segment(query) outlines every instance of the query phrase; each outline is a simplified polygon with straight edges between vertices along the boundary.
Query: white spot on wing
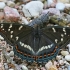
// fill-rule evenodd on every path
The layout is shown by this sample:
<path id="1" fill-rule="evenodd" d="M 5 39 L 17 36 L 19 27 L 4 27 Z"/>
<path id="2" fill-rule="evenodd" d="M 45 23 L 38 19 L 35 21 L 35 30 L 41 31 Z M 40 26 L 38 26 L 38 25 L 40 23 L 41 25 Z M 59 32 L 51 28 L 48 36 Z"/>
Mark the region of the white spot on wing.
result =
<path id="1" fill-rule="evenodd" d="M 12 38 L 13 36 L 14 35 L 9 36 Z"/>
<path id="2" fill-rule="evenodd" d="M 10 31 L 10 29 L 7 30 Z"/>
<path id="3" fill-rule="evenodd" d="M 9 28 L 12 28 L 12 24 L 10 24 Z"/>
<path id="4" fill-rule="evenodd" d="M 56 32 L 55 28 L 52 28 L 53 32 Z"/>
<path id="5" fill-rule="evenodd" d="M 57 43 L 57 41 L 59 40 L 55 39 L 55 43 Z"/>
<path id="6" fill-rule="evenodd" d="M 48 48 L 51 48 L 51 45 L 48 45 Z"/>
<path id="7" fill-rule="evenodd" d="M 61 34 L 61 38 L 62 37 L 65 35 Z"/>
<path id="8" fill-rule="evenodd" d="M 61 38 L 61 41 L 63 41 L 63 38 Z"/>
<path id="9" fill-rule="evenodd" d="M 16 41 L 20 38 L 17 36 L 16 39 Z"/>
<path id="10" fill-rule="evenodd" d="M 66 35 L 66 31 L 64 34 Z"/>
<path id="11" fill-rule="evenodd" d="M 3 24 L 0 25 L 3 26 Z"/>
<path id="12" fill-rule="evenodd" d="M 45 49 L 48 49 L 48 46 L 45 46 Z"/>
<path id="13" fill-rule="evenodd" d="M 14 31 L 9 32 L 12 34 L 13 32 Z"/>
<path id="14" fill-rule="evenodd" d="M 24 47 L 26 48 L 27 46 L 25 43 Z"/>
<path id="15" fill-rule="evenodd" d="M 22 47 L 23 45 L 23 47 L 28 49 L 34 53 L 33 49 L 28 45 L 25 44 L 20 41 L 21 42 L 19 42 Z"/>
<path id="16" fill-rule="evenodd" d="M 3 28 L 3 24 L 1 24 L 1 28 Z"/>
<path id="17" fill-rule="evenodd" d="M 4 30 L 3 28 L 2 30 Z"/>
<path id="18" fill-rule="evenodd" d="M 63 28 L 63 32 L 66 32 L 66 30 L 67 29 Z"/>
<path id="19" fill-rule="evenodd" d="M 21 26 L 20 25 L 19 30 L 21 30 L 23 26 Z"/>
<path id="20" fill-rule="evenodd" d="M 24 46 L 24 43 L 20 42 L 20 45 L 23 46 Z"/>

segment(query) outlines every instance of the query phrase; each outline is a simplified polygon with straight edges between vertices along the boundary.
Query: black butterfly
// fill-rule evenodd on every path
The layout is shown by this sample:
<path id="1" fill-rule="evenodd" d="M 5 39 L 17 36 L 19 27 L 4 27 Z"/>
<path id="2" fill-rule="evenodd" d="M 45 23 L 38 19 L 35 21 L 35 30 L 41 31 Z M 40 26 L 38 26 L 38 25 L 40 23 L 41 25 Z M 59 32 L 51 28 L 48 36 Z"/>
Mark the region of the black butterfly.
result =
<path id="1" fill-rule="evenodd" d="M 5 39 L 8 43 L 13 44 L 14 48 L 14 50 L 15 54 L 22 58 L 23 59 L 31 62 L 35 61 L 40 62 L 45 62 L 54 58 L 58 53 L 60 49 L 61 48 L 66 46 L 70 41 L 69 42 L 70 38 L 70 29 L 69 27 L 55 26 L 50 26 L 42 28 L 44 27 L 37 25 L 35 26 L 37 27 L 32 27 L 34 26 L 36 22 L 33 23 L 33 20 L 32 23 L 28 25 L 26 25 L 15 23 L 1 23 L 0 26 L 0 33 Z M 46 22 L 40 21 L 41 23 L 45 23 Z"/>

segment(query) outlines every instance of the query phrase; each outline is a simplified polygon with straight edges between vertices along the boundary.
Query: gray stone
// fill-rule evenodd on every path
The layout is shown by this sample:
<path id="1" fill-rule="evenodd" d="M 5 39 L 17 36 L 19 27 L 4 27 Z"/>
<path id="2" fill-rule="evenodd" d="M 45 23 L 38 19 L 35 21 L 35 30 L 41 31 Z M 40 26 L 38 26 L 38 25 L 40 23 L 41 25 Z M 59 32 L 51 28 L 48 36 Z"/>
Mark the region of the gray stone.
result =
<path id="1" fill-rule="evenodd" d="M 15 5 L 15 3 L 11 1 L 7 1 L 7 5 L 10 7 L 14 7 Z"/>
<path id="2" fill-rule="evenodd" d="M 56 5 L 56 9 L 63 11 L 65 7 L 65 4 L 61 3 L 57 3 Z"/>
<path id="3" fill-rule="evenodd" d="M 48 12 L 53 14 L 56 15 L 60 15 L 60 11 L 58 9 L 54 8 L 48 8 L 50 9 L 46 9 L 42 11 L 42 14 L 47 14 Z"/>
<path id="4" fill-rule="evenodd" d="M 40 1 L 32 1 L 28 3 L 24 6 L 23 5 L 23 9 L 22 10 L 26 18 L 27 17 L 36 17 L 40 15 L 43 9 L 43 3 Z"/>
<path id="5" fill-rule="evenodd" d="M 0 2 L 0 9 L 4 9 L 5 5 L 6 6 L 4 2 Z"/>
<path id="6" fill-rule="evenodd" d="M 70 64 L 68 67 L 68 70 L 70 70 Z"/>

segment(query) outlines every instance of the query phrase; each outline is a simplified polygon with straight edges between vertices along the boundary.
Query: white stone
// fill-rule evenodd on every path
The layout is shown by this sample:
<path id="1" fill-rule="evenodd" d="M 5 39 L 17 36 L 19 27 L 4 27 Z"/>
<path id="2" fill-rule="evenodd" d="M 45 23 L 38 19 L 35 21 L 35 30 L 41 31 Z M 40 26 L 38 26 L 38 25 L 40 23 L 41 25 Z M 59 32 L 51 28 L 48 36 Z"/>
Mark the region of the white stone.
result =
<path id="1" fill-rule="evenodd" d="M 12 21 L 17 22 L 20 16 L 18 10 L 14 8 L 12 8 L 8 6 L 7 5 L 4 9 L 5 16 L 5 20 L 7 21 L 11 21 L 14 22 Z"/>
<path id="2" fill-rule="evenodd" d="M 67 45 L 69 51 L 70 53 L 70 44 Z"/>
<path id="3" fill-rule="evenodd" d="M 14 56 L 14 51 L 12 51 L 8 54 L 11 56 Z"/>
<path id="4" fill-rule="evenodd" d="M 61 55 L 57 55 L 56 58 L 56 60 L 61 60 L 62 58 L 62 56 Z"/>
<path id="5" fill-rule="evenodd" d="M 22 24 L 26 24 L 27 25 L 29 23 L 25 17 L 22 17 Z"/>
<path id="6" fill-rule="evenodd" d="M 7 60 L 7 63 L 13 63 L 13 58 L 15 57 L 11 57 L 9 56 L 14 56 L 14 52 L 13 51 L 9 52 L 11 53 L 5 52 L 5 56 Z"/>
<path id="7" fill-rule="evenodd" d="M 5 5 L 6 6 L 4 2 L 0 2 L 0 9 L 4 9 Z"/>
<path id="8" fill-rule="evenodd" d="M 28 3 L 23 7 L 23 9 L 22 10 L 26 18 L 27 17 L 36 17 L 40 15 L 43 9 L 43 3 L 40 1 L 32 1 Z"/>
<path id="9" fill-rule="evenodd" d="M 11 63 L 11 61 L 9 53 L 6 53 L 5 56 L 7 60 L 7 63 Z"/>
<path id="10" fill-rule="evenodd" d="M 69 52 L 67 51 L 61 51 L 61 55 L 65 56 L 69 54 Z"/>
<path id="11" fill-rule="evenodd" d="M 15 5 L 16 4 L 12 1 L 7 1 L 7 5 L 10 7 L 14 7 Z"/>
<path id="12" fill-rule="evenodd" d="M 21 66 L 22 70 L 28 70 L 28 68 L 24 65 Z"/>
<path id="13" fill-rule="evenodd" d="M 47 0 L 48 7 L 55 7 L 55 6 L 57 2 L 57 0 Z"/>
<path id="14" fill-rule="evenodd" d="M 66 70 L 70 70 L 70 65 L 66 68 L 69 68 Z"/>
<path id="15" fill-rule="evenodd" d="M 48 70 L 50 67 L 51 65 L 52 67 L 52 62 L 50 60 L 47 64 L 46 62 L 45 68 Z"/>
<path id="16" fill-rule="evenodd" d="M 4 63 L 4 66 L 6 70 L 8 70 L 8 66 L 7 63 Z"/>
<path id="17" fill-rule="evenodd" d="M 66 65 L 70 65 L 65 59 L 64 64 Z"/>
<path id="18" fill-rule="evenodd" d="M 53 0 L 47 0 L 48 6 L 50 6 L 53 2 Z"/>
<path id="19" fill-rule="evenodd" d="M 70 4 L 65 4 L 66 9 L 67 8 L 70 8 Z"/>
<path id="20" fill-rule="evenodd" d="M 64 61 L 63 60 L 59 60 L 59 64 L 62 65 L 64 65 Z"/>
<path id="21" fill-rule="evenodd" d="M 61 11 L 64 10 L 65 6 L 65 4 L 61 3 L 57 3 L 56 5 L 56 9 L 61 10 Z"/>
<path id="22" fill-rule="evenodd" d="M 0 40 L 4 40 L 4 39 L 0 34 Z"/>
<path id="23" fill-rule="evenodd" d="M 65 58 L 67 61 L 70 61 L 70 55 L 66 55 Z"/>
<path id="24" fill-rule="evenodd" d="M 64 70 L 61 68 L 57 69 L 60 70 Z"/>

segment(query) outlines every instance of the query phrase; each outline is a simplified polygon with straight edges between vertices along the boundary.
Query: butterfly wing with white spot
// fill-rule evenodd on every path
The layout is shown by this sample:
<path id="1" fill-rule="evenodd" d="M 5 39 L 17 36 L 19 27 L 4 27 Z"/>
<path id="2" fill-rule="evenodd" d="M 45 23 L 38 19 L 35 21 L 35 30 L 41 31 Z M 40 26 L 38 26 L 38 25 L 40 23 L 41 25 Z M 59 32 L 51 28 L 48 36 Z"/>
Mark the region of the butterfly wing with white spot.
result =
<path id="1" fill-rule="evenodd" d="M 52 27 L 47 27 L 43 29 L 42 30 L 43 34 L 45 35 L 52 40 L 52 41 L 61 46 L 66 42 L 67 42 L 70 37 L 70 28 L 68 27 L 56 26 L 50 26 Z"/>
<path id="2" fill-rule="evenodd" d="M 12 43 L 16 43 L 14 42 L 19 41 L 17 40 L 21 38 L 19 37 L 18 38 L 18 34 L 21 34 L 21 37 L 22 37 L 22 33 L 25 33 L 23 35 L 25 36 L 27 34 L 32 33 L 30 32 L 34 29 L 33 28 L 28 26 L 16 23 L 1 23 L 0 26 L 0 34 L 2 35 L 8 40 Z"/>

